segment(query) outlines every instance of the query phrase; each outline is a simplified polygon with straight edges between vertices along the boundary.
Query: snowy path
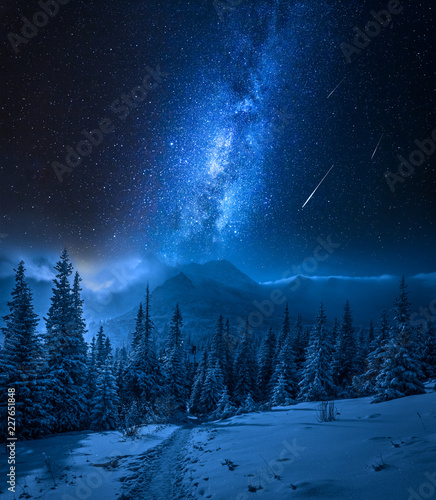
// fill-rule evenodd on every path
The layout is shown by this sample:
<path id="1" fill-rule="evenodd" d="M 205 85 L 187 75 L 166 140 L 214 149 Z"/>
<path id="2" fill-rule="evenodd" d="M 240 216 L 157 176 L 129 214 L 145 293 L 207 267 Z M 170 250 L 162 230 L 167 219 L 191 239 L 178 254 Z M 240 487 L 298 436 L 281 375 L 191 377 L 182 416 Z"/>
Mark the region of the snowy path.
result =
<path id="1" fill-rule="evenodd" d="M 192 427 L 182 427 L 168 440 L 163 444 L 155 448 L 141 457 L 140 464 L 138 461 L 129 469 L 134 472 L 134 476 L 126 479 L 125 481 L 132 484 L 125 493 L 125 498 L 129 500 L 143 499 L 152 500 L 168 500 L 189 499 L 190 497 L 182 487 L 181 454 L 189 438 L 192 431 Z"/>

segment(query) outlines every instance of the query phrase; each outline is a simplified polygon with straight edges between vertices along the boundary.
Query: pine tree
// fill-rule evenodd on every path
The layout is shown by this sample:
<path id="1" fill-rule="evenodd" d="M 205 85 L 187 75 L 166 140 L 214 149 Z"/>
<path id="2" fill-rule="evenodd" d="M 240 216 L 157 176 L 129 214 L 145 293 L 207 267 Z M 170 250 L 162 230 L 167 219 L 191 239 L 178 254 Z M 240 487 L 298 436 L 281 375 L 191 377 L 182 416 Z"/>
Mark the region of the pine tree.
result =
<path id="1" fill-rule="evenodd" d="M 208 359 L 210 364 L 213 366 L 218 362 L 221 370 L 224 376 L 224 382 L 227 388 L 231 383 L 232 374 L 230 353 L 226 344 L 224 334 L 224 322 L 223 317 L 221 314 L 217 321 L 216 327 L 211 339 Z"/>
<path id="2" fill-rule="evenodd" d="M 323 400 L 327 399 L 335 394 L 335 386 L 333 382 L 331 371 L 327 345 L 327 335 L 326 326 L 327 320 L 322 303 L 314 326 L 311 333 L 310 342 L 306 352 L 306 358 L 302 373 L 302 379 L 299 385 L 300 389 L 298 399 L 304 401 L 310 401 Z"/>
<path id="3" fill-rule="evenodd" d="M 205 381 L 202 389 L 200 401 L 200 406 L 202 413 L 211 413 L 216 410 L 218 402 L 224 389 L 225 389 L 224 378 L 221 368 L 218 362 L 213 366 L 209 367 L 206 373 Z"/>
<path id="4" fill-rule="evenodd" d="M 241 406 L 249 393 L 253 393 L 255 389 L 256 368 L 255 361 L 255 357 L 251 340 L 249 337 L 248 320 L 245 326 L 245 330 L 242 338 L 236 350 L 234 371 L 235 377 L 234 400 Z"/>
<path id="5" fill-rule="evenodd" d="M 227 388 L 224 388 L 220 396 L 220 398 L 217 404 L 216 410 L 212 413 L 212 417 L 216 419 L 225 419 L 235 415 L 237 410 L 233 404 L 229 396 Z"/>
<path id="6" fill-rule="evenodd" d="M 189 404 L 189 412 L 193 414 L 198 414 L 201 410 L 201 395 L 202 391 L 206 378 L 206 374 L 208 363 L 207 356 L 207 352 L 205 349 L 202 354 L 198 365 L 193 384 Z"/>
<path id="7" fill-rule="evenodd" d="M 400 283 L 400 292 L 395 304 L 394 313 L 395 311 L 394 324 L 391 330 L 390 340 L 388 341 L 384 352 L 382 365 L 380 373 L 376 378 L 375 387 L 375 395 L 372 402 L 379 402 L 416 394 L 424 394 L 425 390 L 421 380 L 423 376 L 416 355 L 414 348 L 414 343 L 416 339 L 416 333 L 412 329 L 409 322 L 409 312 L 410 304 L 408 300 L 407 287 L 403 276 Z"/>
<path id="8" fill-rule="evenodd" d="M 97 366 L 103 366 L 105 362 L 106 358 L 106 350 L 105 348 L 106 336 L 104 332 L 103 326 L 100 326 L 100 327 L 97 334 L 96 343 L 96 360 Z"/>
<path id="9" fill-rule="evenodd" d="M 144 333 L 144 313 L 142 303 L 139 304 L 138 312 L 136 317 L 135 330 L 133 334 L 133 337 L 131 347 L 132 351 L 134 351 L 137 347 L 141 341 L 142 337 Z"/>
<path id="10" fill-rule="evenodd" d="M 276 361 L 277 361 L 283 346 L 286 341 L 290 335 L 290 325 L 289 310 L 288 303 L 286 302 L 283 321 L 282 324 L 282 328 L 277 338 L 275 357 Z"/>
<path id="11" fill-rule="evenodd" d="M 149 405 L 154 403 L 159 395 L 162 393 L 163 377 L 157 357 L 153 339 L 154 324 L 151 318 L 151 298 L 148 284 L 147 284 L 144 310 L 141 304 L 138 310 L 134 338 L 135 342 L 132 346 L 132 350 L 125 374 L 127 390 L 131 397 L 141 400 Z"/>
<path id="12" fill-rule="evenodd" d="M 310 330 L 303 327 L 302 323 L 302 319 L 299 313 L 294 327 L 293 338 L 294 341 L 293 348 L 295 355 L 295 361 L 297 369 L 300 372 L 303 366 L 305 360 L 306 354 L 306 350 L 308 346 L 310 334 Z"/>
<path id="13" fill-rule="evenodd" d="M 292 347 L 292 340 L 289 335 L 285 340 L 277 360 L 277 364 L 271 378 L 270 385 L 273 393 L 279 383 L 279 378 L 283 376 L 286 386 L 286 390 L 292 398 L 296 397 L 298 390 L 298 374 L 295 359 L 295 354 Z"/>
<path id="14" fill-rule="evenodd" d="M 53 410 L 56 424 L 55 431 L 66 431 L 79 430 L 85 426 L 87 419 L 86 386 L 86 354 L 84 350 L 84 345 L 83 333 L 78 325 L 77 307 L 72 289 L 69 282 L 69 278 L 72 272 L 72 266 L 65 248 L 59 261 L 55 267 L 57 274 L 54 280 L 53 294 L 46 322 L 46 330 L 45 345 L 47 357 L 49 385 L 48 389 L 53 406 Z"/>
<path id="15" fill-rule="evenodd" d="M 353 376 L 357 374 L 356 364 L 357 350 L 355 341 L 352 315 L 350 305 L 347 299 L 345 306 L 341 326 L 336 343 L 332 361 L 333 377 L 334 383 L 339 387 L 346 388 L 349 386 Z"/>
<path id="16" fill-rule="evenodd" d="M 257 406 L 251 394 L 252 393 L 248 393 L 243 405 L 243 411 L 248 413 L 253 412 L 257 410 Z"/>
<path id="17" fill-rule="evenodd" d="M 91 427 L 95 430 L 101 430 L 105 431 L 109 430 L 116 429 L 118 421 L 118 408 L 119 404 L 118 389 L 115 376 L 112 372 L 112 357 L 109 355 L 102 369 L 100 369 L 96 385 L 96 391 L 92 400 Z"/>
<path id="18" fill-rule="evenodd" d="M 258 368 L 256 384 L 260 401 L 267 401 L 270 393 L 270 384 L 274 369 L 274 359 L 276 343 L 276 338 L 271 327 L 263 339 L 259 350 L 258 359 Z"/>
<path id="19" fill-rule="evenodd" d="M 48 432 L 53 423 L 50 413 L 50 400 L 45 397 L 47 381 L 43 378 L 44 366 L 42 343 L 37 331 L 38 319 L 33 307 L 33 298 L 25 277 L 24 261 L 20 261 L 15 276 L 15 283 L 11 296 L 11 300 L 8 304 L 9 312 L 4 318 L 5 325 L 1 328 L 4 335 L 4 344 L 0 354 L 0 429 L 2 440 L 7 436 L 7 407 L 8 389 L 14 389 L 15 409 L 15 437 L 25 439 L 38 437 Z"/>
<path id="20" fill-rule="evenodd" d="M 87 398 L 90 404 L 95 393 L 98 373 L 97 370 L 97 348 L 96 339 L 94 335 L 90 344 L 88 353 L 87 370 Z"/>
<path id="21" fill-rule="evenodd" d="M 281 372 L 278 379 L 277 383 L 273 389 L 272 394 L 271 403 L 273 406 L 286 405 L 293 401 L 292 396 L 288 389 L 288 385 L 285 379 L 283 372 Z"/>
<path id="22" fill-rule="evenodd" d="M 425 328 L 423 333 L 424 343 L 424 347 L 422 359 L 423 363 L 423 368 L 424 374 L 427 378 L 431 378 L 436 377 L 436 335 L 432 321 L 428 320 Z"/>
<path id="23" fill-rule="evenodd" d="M 187 401 L 188 391 L 186 380 L 186 353 L 182 333 L 183 319 L 178 304 L 177 304 L 171 320 L 165 356 L 165 365 L 166 385 L 168 393 L 172 401 L 172 404 L 175 409 L 184 410 Z"/>
<path id="24" fill-rule="evenodd" d="M 385 358 L 386 345 L 390 337 L 389 325 L 388 321 L 387 312 L 383 309 L 377 331 L 374 335 L 374 340 L 370 343 L 371 350 L 367 357 L 367 364 L 366 371 L 360 379 L 359 392 L 360 395 L 365 396 L 373 395 L 375 392 L 375 382 L 377 377 L 380 373 L 383 362 Z"/>

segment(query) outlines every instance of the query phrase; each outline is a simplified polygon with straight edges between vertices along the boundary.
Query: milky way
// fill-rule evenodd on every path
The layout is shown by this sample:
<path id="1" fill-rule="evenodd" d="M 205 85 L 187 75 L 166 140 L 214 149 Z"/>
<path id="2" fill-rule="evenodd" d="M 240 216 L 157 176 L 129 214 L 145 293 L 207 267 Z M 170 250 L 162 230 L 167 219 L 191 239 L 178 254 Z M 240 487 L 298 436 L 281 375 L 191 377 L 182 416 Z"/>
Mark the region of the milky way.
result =
<path id="1" fill-rule="evenodd" d="M 66 244 L 76 260 L 99 266 L 118 259 L 140 259 L 148 252 L 170 262 L 204 261 L 224 257 L 260 279 L 280 278 L 285 270 L 310 258 L 319 238 L 332 237 L 341 247 L 316 271 L 320 274 L 430 272 L 436 236 L 434 228 L 436 202 L 433 154 L 392 192 L 384 173 L 397 173 L 401 157 L 407 158 L 436 126 L 434 82 L 434 9 L 431 1 L 403 2 L 401 12 L 366 43 L 346 57 L 341 46 L 353 44 L 358 30 L 363 30 L 377 9 L 387 8 L 369 1 L 351 0 L 344 5 L 331 1 L 243 0 L 221 13 L 213 0 L 128 1 L 78 0 L 64 5 L 57 15 L 15 54 L 7 34 L 20 32 L 23 16 L 33 18 L 35 2 L 2 3 L 4 53 L 2 58 L 1 107 L 2 210 L 0 248 L 9 262 L 26 251 L 54 255 Z M 65 147 L 74 145 L 107 117 L 115 118 L 113 131 L 60 183 L 51 165 L 65 159 Z M 124 120 L 110 110 L 143 81 L 149 67 L 158 67 L 169 75 L 142 101 L 131 106 Z M 303 210 L 303 203 L 331 166 L 335 166 Z"/>

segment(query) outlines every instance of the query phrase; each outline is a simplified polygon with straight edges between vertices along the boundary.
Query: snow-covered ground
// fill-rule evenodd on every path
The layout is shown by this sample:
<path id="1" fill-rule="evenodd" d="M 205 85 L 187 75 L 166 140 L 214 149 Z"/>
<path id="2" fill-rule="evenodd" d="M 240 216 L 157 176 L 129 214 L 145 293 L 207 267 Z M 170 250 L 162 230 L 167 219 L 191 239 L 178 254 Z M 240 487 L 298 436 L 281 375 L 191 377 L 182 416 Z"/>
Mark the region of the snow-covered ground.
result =
<path id="1" fill-rule="evenodd" d="M 244 415 L 196 428 L 192 433 L 188 451 L 185 458 L 185 481 L 195 493 L 195 498 L 204 498 L 246 500 L 260 496 L 266 499 L 293 499 L 306 498 L 362 500 L 387 499 L 397 500 L 404 499 L 436 498 L 436 392 L 415 396 L 378 404 L 370 404 L 370 398 L 337 401 L 340 414 L 337 421 L 322 423 L 317 420 L 317 403 L 304 403 L 293 406 L 274 409 L 270 412 Z"/>
<path id="2" fill-rule="evenodd" d="M 6 489 L 6 457 L 3 449 L 0 458 L 1 489 L 5 498 L 25 498 L 55 500 L 109 500 L 113 499 L 170 500 L 213 498 L 219 500 L 247 500 L 261 496 L 266 499 L 297 499 L 307 498 L 361 500 L 418 500 L 422 498 L 436 498 L 436 391 L 424 395 L 414 396 L 378 404 L 371 404 L 369 398 L 337 401 L 337 408 L 340 413 L 334 422 L 319 422 L 317 417 L 318 403 L 304 403 L 287 407 L 278 407 L 269 412 L 240 415 L 227 420 L 194 426 L 144 426 L 136 439 L 126 439 L 118 432 L 89 432 L 71 433 L 17 444 L 18 485 L 15 496 Z"/>
<path id="3" fill-rule="evenodd" d="M 141 428 L 138 437 L 134 439 L 129 438 L 125 439 L 120 432 L 72 432 L 32 441 L 19 442 L 16 447 L 17 462 L 16 467 L 18 484 L 15 489 L 15 495 L 6 489 L 7 460 L 3 446 L 0 456 L 0 489 L 8 499 L 25 498 L 55 500 L 89 500 L 99 499 L 108 500 L 115 499 L 138 483 L 138 477 L 144 463 L 144 459 L 151 450 L 159 447 L 177 431 L 177 426 L 149 425 Z"/>

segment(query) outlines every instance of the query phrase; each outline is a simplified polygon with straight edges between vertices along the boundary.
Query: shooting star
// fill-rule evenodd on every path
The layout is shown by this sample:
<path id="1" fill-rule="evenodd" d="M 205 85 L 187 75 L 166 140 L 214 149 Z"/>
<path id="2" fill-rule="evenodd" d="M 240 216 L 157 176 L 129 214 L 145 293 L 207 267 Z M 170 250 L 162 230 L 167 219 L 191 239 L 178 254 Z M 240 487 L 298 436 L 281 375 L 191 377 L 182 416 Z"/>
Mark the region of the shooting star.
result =
<path id="1" fill-rule="evenodd" d="M 304 208 L 309 201 L 313 196 L 319 187 L 328 175 L 333 168 L 335 166 L 332 166 L 324 176 L 320 182 L 319 183 L 306 201 L 303 205 L 302 208 Z"/>
<path id="2" fill-rule="evenodd" d="M 330 97 L 337 89 L 342 83 L 345 79 L 345 76 L 338 84 L 330 93 L 327 97 L 327 99 L 330 98 Z"/>
<path id="3" fill-rule="evenodd" d="M 378 149 L 382 139 L 384 135 L 384 130 L 376 146 L 376 148 L 375 148 L 373 153 L 372 154 L 371 158 L 372 160 L 375 155 Z"/>

